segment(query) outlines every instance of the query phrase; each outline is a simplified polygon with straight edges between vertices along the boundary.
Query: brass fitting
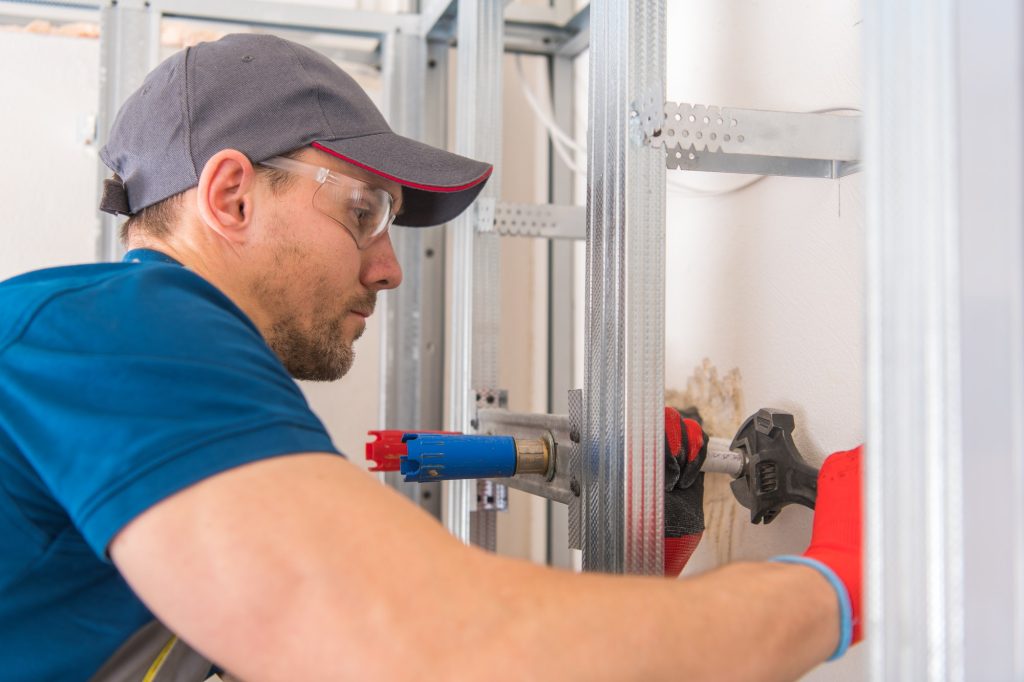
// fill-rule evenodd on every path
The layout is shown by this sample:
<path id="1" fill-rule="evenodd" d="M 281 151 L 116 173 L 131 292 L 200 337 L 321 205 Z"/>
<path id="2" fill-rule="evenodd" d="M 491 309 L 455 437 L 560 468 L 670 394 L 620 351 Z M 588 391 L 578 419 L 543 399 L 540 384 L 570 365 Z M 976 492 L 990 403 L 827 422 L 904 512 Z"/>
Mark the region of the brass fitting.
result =
<path id="1" fill-rule="evenodd" d="M 547 475 L 551 462 L 551 452 L 547 442 L 543 439 L 520 439 L 515 440 L 517 456 L 516 474 L 536 474 Z"/>

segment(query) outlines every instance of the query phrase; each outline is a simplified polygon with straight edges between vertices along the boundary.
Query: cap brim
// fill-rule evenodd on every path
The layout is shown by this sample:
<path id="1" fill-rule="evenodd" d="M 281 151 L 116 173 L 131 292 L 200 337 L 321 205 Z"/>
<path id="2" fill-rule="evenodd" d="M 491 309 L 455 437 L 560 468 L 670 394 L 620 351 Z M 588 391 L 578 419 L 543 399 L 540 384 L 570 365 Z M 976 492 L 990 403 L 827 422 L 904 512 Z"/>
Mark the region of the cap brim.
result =
<path id="1" fill-rule="evenodd" d="M 394 224 L 412 227 L 439 225 L 454 219 L 470 205 L 483 188 L 493 169 L 491 165 L 451 153 L 390 132 L 337 140 L 322 140 L 311 144 L 315 148 L 403 186 L 403 209 Z"/>

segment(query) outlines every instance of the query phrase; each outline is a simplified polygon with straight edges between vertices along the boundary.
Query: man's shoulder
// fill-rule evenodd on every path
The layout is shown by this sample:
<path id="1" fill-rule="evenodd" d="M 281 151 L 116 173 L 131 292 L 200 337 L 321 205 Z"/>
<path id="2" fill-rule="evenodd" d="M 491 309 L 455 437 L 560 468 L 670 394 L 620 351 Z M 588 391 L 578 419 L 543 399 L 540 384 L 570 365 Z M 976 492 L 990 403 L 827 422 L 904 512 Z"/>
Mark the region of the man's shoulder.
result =
<path id="1" fill-rule="evenodd" d="M 7 317 L 12 310 L 19 309 L 29 310 L 38 307 L 54 297 L 102 282 L 119 274 L 121 264 L 109 263 L 97 263 L 46 268 L 21 274 L 0 282 L 0 315 Z"/>
<path id="2" fill-rule="evenodd" d="M 117 304 L 116 293 L 127 297 L 144 294 L 170 296 L 180 292 L 224 298 L 220 292 L 205 280 L 184 267 L 161 263 L 96 263 L 55 267 L 28 272 L 0 282 L 0 305 L 9 306 L 19 302 L 21 307 L 37 306 L 61 297 L 72 297 L 76 294 L 94 289 L 103 289 L 103 293 L 112 303 Z"/>
<path id="3" fill-rule="evenodd" d="M 46 326 L 63 335 L 89 334 L 93 336 L 114 333 L 120 336 L 133 327 L 140 330 L 155 325 L 181 325 L 186 317 L 223 316 L 251 327 L 251 322 L 225 295 L 204 279 L 181 266 L 158 263 L 100 263 L 49 268 L 26 273 L 0 283 L 0 353 L 32 328 Z"/>

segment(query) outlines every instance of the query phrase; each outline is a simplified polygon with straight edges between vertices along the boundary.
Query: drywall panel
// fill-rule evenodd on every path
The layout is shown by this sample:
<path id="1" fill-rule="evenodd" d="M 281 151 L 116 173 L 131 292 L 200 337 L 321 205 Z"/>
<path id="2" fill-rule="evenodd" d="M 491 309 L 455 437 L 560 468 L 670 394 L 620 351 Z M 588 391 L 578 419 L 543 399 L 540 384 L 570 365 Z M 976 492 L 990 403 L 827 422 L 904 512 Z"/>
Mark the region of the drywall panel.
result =
<path id="1" fill-rule="evenodd" d="M 94 39 L 1 32 L 0 43 L 0 89 L 0 148 L 5 151 L 0 171 L 0 280 L 35 268 L 94 261 L 99 224 L 96 206 L 97 172 L 97 150 L 89 141 L 98 102 L 99 43 Z"/>

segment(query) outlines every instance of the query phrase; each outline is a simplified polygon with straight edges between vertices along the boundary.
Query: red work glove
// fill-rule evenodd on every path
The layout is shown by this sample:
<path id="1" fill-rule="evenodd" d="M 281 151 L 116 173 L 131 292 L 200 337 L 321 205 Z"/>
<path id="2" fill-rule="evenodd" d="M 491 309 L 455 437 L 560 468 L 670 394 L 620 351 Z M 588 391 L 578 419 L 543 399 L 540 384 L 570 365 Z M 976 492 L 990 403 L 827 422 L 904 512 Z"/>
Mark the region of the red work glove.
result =
<path id="1" fill-rule="evenodd" d="M 802 557 L 780 557 L 779 560 L 797 563 L 809 563 L 823 573 L 837 591 L 840 602 L 841 632 L 839 645 L 831 659 L 841 656 L 849 645 L 860 641 L 863 636 L 861 617 L 862 589 L 862 481 L 861 461 L 863 446 L 848 451 L 835 453 L 826 459 L 819 473 L 811 543 Z"/>
<path id="2" fill-rule="evenodd" d="M 701 470 L 706 456 L 708 439 L 701 427 L 695 420 L 683 418 L 678 411 L 670 407 L 665 407 L 665 527 L 664 572 L 666 576 L 677 577 L 684 567 L 698 545 L 704 530 L 703 500 L 704 474 Z"/>

